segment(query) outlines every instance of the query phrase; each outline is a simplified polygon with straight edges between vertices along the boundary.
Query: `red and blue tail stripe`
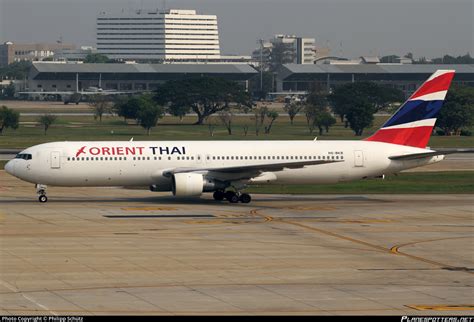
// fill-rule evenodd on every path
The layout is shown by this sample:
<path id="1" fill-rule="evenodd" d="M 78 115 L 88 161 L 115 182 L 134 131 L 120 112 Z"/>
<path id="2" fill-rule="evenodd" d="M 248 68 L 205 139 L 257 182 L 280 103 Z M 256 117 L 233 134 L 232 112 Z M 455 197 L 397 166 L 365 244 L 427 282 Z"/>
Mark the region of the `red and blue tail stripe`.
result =
<path id="1" fill-rule="evenodd" d="M 365 140 L 370 141 L 375 141 L 416 147 L 425 148 L 429 140 L 439 112 L 443 104 L 447 92 L 449 88 L 455 72 L 454 70 L 438 70 L 409 98 L 387 122 L 373 135 Z"/>

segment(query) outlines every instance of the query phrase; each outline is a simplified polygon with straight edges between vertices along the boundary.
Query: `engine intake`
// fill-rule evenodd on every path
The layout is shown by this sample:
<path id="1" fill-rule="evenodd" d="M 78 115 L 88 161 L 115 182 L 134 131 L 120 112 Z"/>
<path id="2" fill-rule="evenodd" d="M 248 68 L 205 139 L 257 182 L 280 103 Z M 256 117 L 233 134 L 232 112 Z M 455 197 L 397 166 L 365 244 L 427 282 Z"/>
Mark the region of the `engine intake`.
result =
<path id="1" fill-rule="evenodd" d="M 172 180 L 172 191 L 174 196 L 180 197 L 199 196 L 203 193 L 204 185 L 204 179 L 202 174 L 192 173 L 178 173 L 173 175 Z"/>

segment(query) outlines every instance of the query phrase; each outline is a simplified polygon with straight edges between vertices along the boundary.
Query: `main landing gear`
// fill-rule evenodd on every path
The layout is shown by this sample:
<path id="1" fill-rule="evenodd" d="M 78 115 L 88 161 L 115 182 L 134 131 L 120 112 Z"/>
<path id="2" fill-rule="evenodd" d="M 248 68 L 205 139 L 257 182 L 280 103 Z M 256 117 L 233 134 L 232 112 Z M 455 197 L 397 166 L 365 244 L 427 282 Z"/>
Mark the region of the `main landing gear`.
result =
<path id="1" fill-rule="evenodd" d="M 231 191 L 232 190 L 225 191 L 225 192 L 221 190 L 218 190 L 214 192 L 213 196 L 216 201 L 221 201 L 225 199 L 229 201 L 231 203 L 238 203 L 239 201 L 243 203 L 250 203 L 251 199 L 251 197 L 249 194 Z"/>
<path id="2" fill-rule="evenodd" d="M 38 199 L 40 203 L 46 203 L 48 199 L 46 195 L 46 188 L 48 188 L 44 185 L 38 184 L 36 184 L 36 191 L 38 195 Z"/>

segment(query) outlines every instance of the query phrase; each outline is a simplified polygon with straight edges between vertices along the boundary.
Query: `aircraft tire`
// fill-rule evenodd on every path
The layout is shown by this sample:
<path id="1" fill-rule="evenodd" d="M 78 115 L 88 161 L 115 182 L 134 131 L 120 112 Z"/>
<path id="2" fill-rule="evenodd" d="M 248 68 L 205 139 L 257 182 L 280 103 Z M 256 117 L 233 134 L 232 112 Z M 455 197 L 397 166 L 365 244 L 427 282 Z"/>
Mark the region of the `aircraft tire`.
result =
<path id="1" fill-rule="evenodd" d="M 239 198 L 242 203 L 250 203 L 251 199 L 251 196 L 248 194 L 245 193 L 241 195 L 240 198 Z"/>
<path id="2" fill-rule="evenodd" d="M 38 198 L 39 202 L 42 203 L 46 203 L 48 199 L 46 195 L 40 195 Z"/>
<path id="3" fill-rule="evenodd" d="M 238 203 L 239 201 L 239 197 L 235 194 L 233 195 L 229 198 L 228 199 L 229 202 L 232 203 Z"/>
<path id="4" fill-rule="evenodd" d="M 229 201 L 230 201 L 230 199 L 234 196 L 236 196 L 236 193 L 233 191 L 226 191 L 224 194 L 224 198 Z"/>

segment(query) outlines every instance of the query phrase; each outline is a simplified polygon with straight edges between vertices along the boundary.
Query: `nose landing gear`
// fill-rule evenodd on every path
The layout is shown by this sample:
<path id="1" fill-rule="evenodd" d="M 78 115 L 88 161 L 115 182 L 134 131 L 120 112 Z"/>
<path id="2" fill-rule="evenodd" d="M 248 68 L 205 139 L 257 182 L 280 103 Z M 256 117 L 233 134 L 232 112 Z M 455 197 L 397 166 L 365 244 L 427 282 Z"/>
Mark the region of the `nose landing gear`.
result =
<path id="1" fill-rule="evenodd" d="M 46 186 L 41 184 L 36 184 L 36 191 L 38 195 L 38 199 L 40 203 L 46 203 L 48 199 L 46 195 Z"/>

